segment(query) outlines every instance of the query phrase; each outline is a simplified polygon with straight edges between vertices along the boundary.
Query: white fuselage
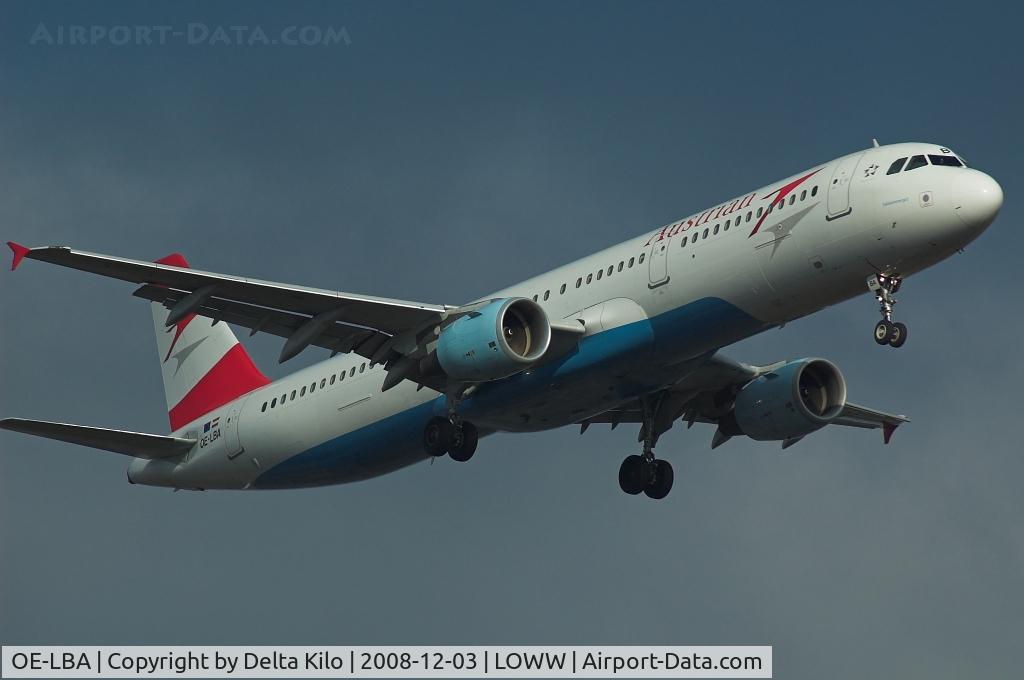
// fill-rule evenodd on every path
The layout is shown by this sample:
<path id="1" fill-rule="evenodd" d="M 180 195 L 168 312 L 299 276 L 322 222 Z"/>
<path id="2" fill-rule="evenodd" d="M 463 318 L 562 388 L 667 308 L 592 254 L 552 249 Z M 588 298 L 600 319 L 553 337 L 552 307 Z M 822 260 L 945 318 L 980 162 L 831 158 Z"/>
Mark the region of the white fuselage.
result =
<path id="1" fill-rule="evenodd" d="M 508 378 L 483 384 L 460 410 L 484 432 L 544 430 L 576 422 L 676 382 L 684 362 L 866 291 L 865 279 L 875 272 L 908 276 L 948 257 L 980 234 L 995 215 L 984 202 L 989 176 L 969 168 L 930 165 L 889 175 L 887 170 L 897 158 L 952 153 L 933 144 L 899 144 L 872 148 L 814 167 L 497 292 L 485 298 L 524 297 L 538 301 L 553 322 L 583 320 L 586 331 L 576 352 Z M 444 397 L 407 381 L 386 392 L 380 391 L 385 371 L 354 355 L 341 355 L 305 369 L 248 394 L 174 433 L 195 433 L 201 442 L 183 462 L 133 461 L 128 474 L 133 482 L 185 488 L 284 488 L 347 482 L 375 476 L 427 458 L 420 439 L 427 419 L 445 412 Z M 214 417 L 220 418 L 216 438 L 201 428 Z"/>

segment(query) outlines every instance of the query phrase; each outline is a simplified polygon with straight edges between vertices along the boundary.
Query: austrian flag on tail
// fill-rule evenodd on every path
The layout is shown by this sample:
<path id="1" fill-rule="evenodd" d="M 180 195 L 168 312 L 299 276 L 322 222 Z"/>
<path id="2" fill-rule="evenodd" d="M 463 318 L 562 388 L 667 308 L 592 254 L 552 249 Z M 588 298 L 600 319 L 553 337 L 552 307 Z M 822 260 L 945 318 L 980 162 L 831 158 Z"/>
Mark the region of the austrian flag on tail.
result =
<path id="1" fill-rule="evenodd" d="M 259 371 L 226 323 L 211 324 L 209 319 L 192 313 L 187 315 L 168 327 L 166 323 L 169 311 L 161 304 L 151 303 L 171 430 L 175 431 L 233 400 L 269 383 L 268 379 Z M 180 254 L 173 254 L 156 261 L 160 264 L 186 268 L 188 264 Z M 204 431 L 217 427 L 218 420 L 204 424 Z"/>

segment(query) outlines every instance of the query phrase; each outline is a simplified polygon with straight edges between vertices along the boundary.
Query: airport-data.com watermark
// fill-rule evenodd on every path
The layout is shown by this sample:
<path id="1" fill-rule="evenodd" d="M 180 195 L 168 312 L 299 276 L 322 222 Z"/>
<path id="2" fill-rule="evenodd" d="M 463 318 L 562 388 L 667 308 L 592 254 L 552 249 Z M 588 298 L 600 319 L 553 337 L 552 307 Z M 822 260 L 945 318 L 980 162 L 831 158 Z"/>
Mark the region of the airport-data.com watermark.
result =
<path id="1" fill-rule="evenodd" d="M 352 44 L 349 34 L 345 26 L 292 25 L 270 29 L 259 25 L 230 25 L 190 22 L 182 25 L 113 25 L 55 24 L 39 23 L 32 32 L 28 41 L 30 46 L 51 47 L 156 47 L 170 45 L 181 45 L 203 47 L 326 47 Z"/>

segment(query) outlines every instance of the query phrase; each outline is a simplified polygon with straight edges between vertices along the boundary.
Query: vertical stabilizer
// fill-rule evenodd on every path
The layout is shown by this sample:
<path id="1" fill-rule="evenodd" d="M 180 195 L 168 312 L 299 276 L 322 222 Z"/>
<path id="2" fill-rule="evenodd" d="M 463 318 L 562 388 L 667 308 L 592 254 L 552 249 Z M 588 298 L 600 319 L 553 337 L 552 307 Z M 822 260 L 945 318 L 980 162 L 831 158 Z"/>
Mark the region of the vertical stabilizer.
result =
<path id="1" fill-rule="evenodd" d="M 166 325 L 168 310 L 161 304 L 151 303 L 171 431 L 175 430 L 246 393 L 269 383 L 268 379 L 259 371 L 226 323 L 211 324 L 211 319 L 190 313 L 170 326 Z M 156 262 L 181 267 L 189 267 L 181 254 L 172 254 Z"/>

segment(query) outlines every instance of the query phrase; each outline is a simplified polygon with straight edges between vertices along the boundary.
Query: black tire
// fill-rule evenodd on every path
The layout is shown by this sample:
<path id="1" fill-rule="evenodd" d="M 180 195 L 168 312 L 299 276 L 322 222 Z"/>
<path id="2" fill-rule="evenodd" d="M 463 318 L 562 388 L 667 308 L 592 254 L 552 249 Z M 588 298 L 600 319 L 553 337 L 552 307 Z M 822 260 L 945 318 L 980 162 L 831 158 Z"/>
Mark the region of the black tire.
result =
<path id="1" fill-rule="evenodd" d="M 625 458 L 620 467 L 619 474 L 619 480 L 620 488 L 626 493 L 632 495 L 636 495 L 643 491 L 646 486 L 645 469 L 646 465 L 641 456 L 637 455 L 632 455 Z"/>
<path id="2" fill-rule="evenodd" d="M 884 320 L 879 321 L 874 330 L 874 338 L 877 344 L 884 345 L 889 343 L 892 332 L 893 324 L 883 319 Z"/>
<path id="3" fill-rule="evenodd" d="M 476 450 L 479 436 L 477 428 L 471 423 L 467 422 L 463 422 L 460 428 L 456 429 L 456 433 L 461 430 L 461 436 L 457 436 L 453 437 L 452 443 L 448 450 L 451 459 L 460 462 L 465 462 L 471 459 Z"/>
<path id="4" fill-rule="evenodd" d="M 674 479 L 674 474 L 672 466 L 668 461 L 662 460 L 656 460 L 654 463 L 654 477 L 651 483 L 644 489 L 644 493 L 649 497 L 653 499 L 662 499 L 666 497 L 671 490 Z"/>
<path id="5" fill-rule="evenodd" d="M 892 347 L 897 348 L 901 347 L 905 344 L 907 337 L 907 328 L 905 324 L 898 322 L 893 324 L 892 325 L 892 331 L 888 342 Z"/>
<path id="6" fill-rule="evenodd" d="M 428 455 L 435 456 L 443 456 L 448 450 L 453 438 L 454 427 L 448 419 L 440 417 L 434 417 L 429 421 L 424 430 L 423 438 L 424 448 Z"/>

